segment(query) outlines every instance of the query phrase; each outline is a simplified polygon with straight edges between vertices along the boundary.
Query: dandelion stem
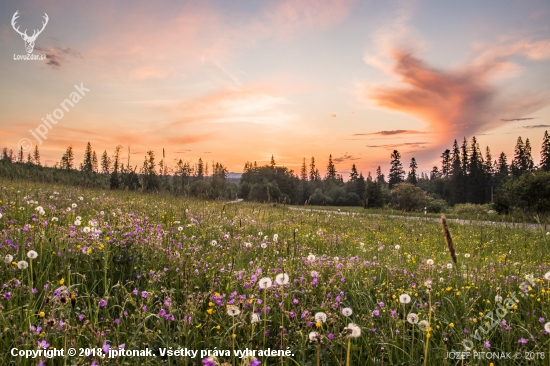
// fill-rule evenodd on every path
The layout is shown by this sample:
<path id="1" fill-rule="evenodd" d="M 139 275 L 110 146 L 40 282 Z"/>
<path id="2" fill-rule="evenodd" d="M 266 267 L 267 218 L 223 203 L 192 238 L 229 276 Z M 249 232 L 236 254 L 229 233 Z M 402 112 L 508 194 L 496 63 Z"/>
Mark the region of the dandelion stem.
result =
<path id="1" fill-rule="evenodd" d="M 346 362 L 346 366 L 349 366 L 350 364 L 350 359 L 351 343 L 351 337 L 348 337 L 347 354 Z"/>

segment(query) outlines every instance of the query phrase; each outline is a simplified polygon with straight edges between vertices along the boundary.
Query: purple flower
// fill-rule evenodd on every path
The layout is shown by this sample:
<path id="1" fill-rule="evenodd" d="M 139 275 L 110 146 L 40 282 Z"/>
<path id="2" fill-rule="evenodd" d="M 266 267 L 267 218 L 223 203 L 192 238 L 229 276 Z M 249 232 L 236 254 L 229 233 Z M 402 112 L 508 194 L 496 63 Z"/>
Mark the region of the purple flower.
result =
<path id="1" fill-rule="evenodd" d="M 539 317 L 539 322 L 542 323 L 546 322 L 545 321 L 545 318 L 541 317 L 540 319 Z"/>
<path id="2" fill-rule="evenodd" d="M 395 310 L 391 310 L 390 313 L 392 317 L 395 317 L 397 315 L 397 311 Z"/>
<path id="3" fill-rule="evenodd" d="M 147 298 L 148 295 L 146 291 L 142 291 L 141 294 L 142 298 Z"/>
<path id="4" fill-rule="evenodd" d="M 142 307 L 142 311 L 145 312 L 147 311 L 147 307 L 145 305 Z"/>
<path id="5" fill-rule="evenodd" d="M 11 297 L 11 293 L 8 292 L 4 294 L 4 298 L 6 299 L 10 299 Z"/>
<path id="6" fill-rule="evenodd" d="M 117 319 L 114 319 L 114 323 L 117 324 L 119 323 L 119 318 L 115 318 Z"/>
<path id="7" fill-rule="evenodd" d="M 485 341 L 484 344 L 484 345 L 486 349 L 490 349 L 491 345 L 489 341 Z"/>
<path id="8" fill-rule="evenodd" d="M 377 309 L 373 311 L 373 315 L 377 317 L 381 314 L 380 313 L 378 309 Z"/>
<path id="9" fill-rule="evenodd" d="M 250 366 L 257 366 L 261 365 L 261 361 L 257 360 L 253 360 L 250 364 Z"/>
<path id="10" fill-rule="evenodd" d="M 103 299 L 101 301 L 100 299 L 99 306 L 101 307 L 105 307 L 107 305 L 107 301 Z"/>
<path id="11" fill-rule="evenodd" d="M 105 354 L 108 354 L 110 349 L 110 345 L 108 345 L 107 341 L 104 341 L 103 346 L 102 344 L 102 349 Z"/>
<path id="12" fill-rule="evenodd" d="M 327 337 L 329 340 L 333 340 L 334 338 L 334 334 L 333 333 L 329 333 L 327 336 Z"/>
<path id="13" fill-rule="evenodd" d="M 523 338 L 520 338 L 518 341 L 518 343 L 525 344 L 527 343 L 527 340 Z"/>
<path id="14" fill-rule="evenodd" d="M 51 345 L 47 343 L 46 340 L 42 340 L 42 341 L 37 342 L 38 347 L 44 349 L 46 349 Z"/>
<path id="15" fill-rule="evenodd" d="M 205 366 L 215 366 L 215 364 L 212 360 L 208 359 L 203 359 L 202 362 L 204 365 Z"/>

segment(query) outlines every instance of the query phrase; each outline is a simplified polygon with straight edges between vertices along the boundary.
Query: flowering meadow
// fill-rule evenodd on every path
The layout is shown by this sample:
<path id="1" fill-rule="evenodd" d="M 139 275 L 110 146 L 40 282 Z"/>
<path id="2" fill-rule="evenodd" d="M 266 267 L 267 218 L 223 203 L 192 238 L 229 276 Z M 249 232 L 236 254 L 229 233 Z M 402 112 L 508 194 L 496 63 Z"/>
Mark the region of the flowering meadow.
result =
<path id="1" fill-rule="evenodd" d="M 0 179 L 0 364 L 5 365 L 334 365 L 531 365 L 548 364 L 550 347 L 550 235 L 544 230 L 473 224 L 449 224 L 457 262 L 452 259 L 439 222 L 390 217 L 290 209 L 284 205 L 198 201 L 166 195 L 152 195 L 4 181 Z M 66 349 L 93 349 L 87 355 L 47 359 L 12 356 L 12 350 Z M 471 357 L 463 361 L 448 357 L 451 351 L 521 353 L 522 359 L 491 360 Z M 101 355 L 118 350 L 151 350 L 154 356 L 108 358 Z M 248 350 L 287 350 L 287 355 L 239 357 L 235 351 Z M 173 353 L 184 349 L 200 351 L 196 357 Z M 216 357 L 201 357 L 200 350 L 211 350 Z"/>

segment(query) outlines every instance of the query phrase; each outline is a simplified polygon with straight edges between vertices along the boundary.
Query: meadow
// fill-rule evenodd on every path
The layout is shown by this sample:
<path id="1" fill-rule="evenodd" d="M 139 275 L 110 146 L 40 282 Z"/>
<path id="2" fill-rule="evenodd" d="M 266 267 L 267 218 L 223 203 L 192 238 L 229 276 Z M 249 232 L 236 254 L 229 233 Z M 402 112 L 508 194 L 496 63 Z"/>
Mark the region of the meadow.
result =
<path id="1" fill-rule="evenodd" d="M 0 180 L 0 365 L 256 365 L 550 365 L 550 233 L 540 230 L 494 225 L 448 223 L 457 260 L 452 259 L 440 222 L 367 215 L 356 209 L 353 215 L 292 209 L 285 205 L 192 200 L 174 196 L 100 190 Z M 84 355 L 51 358 L 12 356 L 13 350 L 88 349 Z M 109 350 L 150 350 L 154 356 L 108 358 Z M 473 351 L 516 355 L 514 359 L 473 358 Z M 276 351 L 267 357 L 255 352 L 255 356 L 243 357 L 234 350 Z M 471 353 L 467 359 L 458 359 L 454 351 Z M 218 357 L 201 357 L 201 351 L 209 350 Z M 183 351 L 199 351 L 194 358 Z"/>

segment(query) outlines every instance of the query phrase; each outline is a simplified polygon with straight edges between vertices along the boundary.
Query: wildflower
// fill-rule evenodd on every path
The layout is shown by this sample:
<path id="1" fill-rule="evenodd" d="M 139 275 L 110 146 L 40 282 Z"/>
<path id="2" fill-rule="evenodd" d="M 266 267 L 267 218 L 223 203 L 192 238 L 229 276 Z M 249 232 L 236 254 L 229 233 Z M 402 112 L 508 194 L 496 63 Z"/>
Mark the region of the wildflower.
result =
<path id="1" fill-rule="evenodd" d="M 502 302 L 502 298 L 503 300 L 502 296 L 498 295 L 496 295 L 495 298 L 495 302 Z"/>
<path id="2" fill-rule="evenodd" d="M 399 298 L 400 303 L 405 304 L 406 304 L 410 303 L 411 299 L 411 297 L 407 294 L 401 294 Z"/>
<path id="3" fill-rule="evenodd" d="M 380 315 L 380 311 L 377 309 L 373 311 L 372 314 L 374 316 L 378 317 Z"/>
<path id="4" fill-rule="evenodd" d="M 429 322 L 425 320 L 423 320 L 418 323 L 419 328 L 424 331 L 427 331 L 429 327 Z"/>
<path id="5" fill-rule="evenodd" d="M 490 349 L 491 345 L 489 341 L 485 341 L 484 344 L 484 345 L 486 349 Z"/>
<path id="6" fill-rule="evenodd" d="M 38 315 L 42 318 L 46 317 L 45 316 L 45 314 L 42 310 L 41 313 L 40 311 Z"/>
<path id="7" fill-rule="evenodd" d="M 316 322 L 322 323 L 326 322 L 327 318 L 327 317 L 326 313 L 322 312 L 317 312 L 314 316 Z"/>
<path id="8" fill-rule="evenodd" d="M 7 254 L 4 258 L 4 263 L 8 264 L 12 262 L 13 260 L 13 256 L 9 254 Z"/>
<path id="9" fill-rule="evenodd" d="M 63 285 L 65 281 L 63 277 L 59 282 L 60 285 Z"/>
<path id="10" fill-rule="evenodd" d="M 17 264 L 18 268 L 22 270 L 26 269 L 27 267 L 28 269 L 28 263 L 25 261 L 19 261 Z"/>
<path id="11" fill-rule="evenodd" d="M 523 338 L 520 338 L 518 341 L 518 343 L 525 344 L 527 343 L 527 340 Z"/>
<path id="12" fill-rule="evenodd" d="M 400 249 L 400 245 L 395 245 L 395 249 L 398 250 Z"/>
<path id="13" fill-rule="evenodd" d="M 107 301 L 103 299 L 101 299 L 99 303 L 100 308 L 101 307 L 105 307 L 107 305 Z"/>
<path id="14" fill-rule="evenodd" d="M 267 244 L 265 243 L 261 243 L 261 245 L 260 245 L 262 249 L 263 249 L 267 248 Z"/>
<path id="15" fill-rule="evenodd" d="M 259 280 L 259 285 L 260 289 L 267 289 L 271 287 L 272 285 L 272 280 L 268 277 L 264 277 Z"/>
<path id="16" fill-rule="evenodd" d="M 4 294 L 4 298 L 8 300 L 11 298 L 11 294 L 12 293 L 8 292 Z"/>
<path id="17" fill-rule="evenodd" d="M 359 326 L 353 323 L 349 323 L 348 325 L 344 330 L 350 338 L 356 338 L 360 337 L 361 333 L 361 330 Z"/>
<path id="18" fill-rule="evenodd" d="M 229 307 L 228 305 L 227 311 L 228 315 L 232 316 L 236 316 L 240 314 L 241 311 L 240 311 L 238 307 L 234 305 L 230 305 Z"/>
<path id="19" fill-rule="evenodd" d="M 549 333 L 550 333 L 550 322 L 547 322 L 544 326 L 545 331 Z"/>
<path id="20" fill-rule="evenodd" d="M 314 331 L 309 333 L 309 340 L 312 342 L 316 342 L 320 340 L 320 335 L 319 333 Z"/>
<path id="21" fill-rule="evenodd" d="M 413 313 L 409 313 L 407 316 L 407 321 L 411 324 L 417 324 L 419 320 L 419 318 L 417 314 Z"/>
<path id="22" fill-rule="evenodd" d="M 316 271 L 311 271 L 311 276 L 315 278 L 316 277 L 318 276 L 318 272 Z"/>
<path id="23" fill-rule="evenodd" d="M 335 257 L 333 258 L 334 262 L 339 262 L 339 257 Z"/>
<path id="24" fill-rule="evenodd" d="M 71 206 L 72 208 L 76 208 L 77 206 L 76 202 L 75 204 L 74 202 Z"/>
<path id="25" fill-rule="evenodd" d="M 426 261 L 427 265 L 433 265 L 434 263 L 435 262 L 431 259 L 429 259 Z"/>
<path id="26" fill-rule="evenodd" d="M 251 318 L 251 322 L 252 324 L 256 323 L 260 321 L 260 316 L 256 313 L 252 313 Z"/>
<path id="27" fill-rule="evenodd" d="M 470 258 L 470 254 L 469 253 L 465 253 L 467 254 L 464 254 L 465 259 L 466 258 Z"/>
<path id="28" fill-rule="evenodd" d="M 27 257 L 31 259 L 33 259 L 37 258 L 38 255 L 36 251 L 32 250 L 31 250 L 27 253 Z"/>
<path id="29" fill-rule="evenodd" d="M 309 254 L 307 258 L 308 261 L 311 262 L 315 261 L 316 258 L 315 255 L 311 254 Z"/>
<path id="30" fill-rule="evenodd" d="M 275 280 L 277 284 L 281 285 L 285 285 L 289 283 L 289 277 L 286 273 L 282 273 L 277 275 Z"/>
<path id="31" fill-rule="evenodd" d="M 550 271 L 548 272 L 544 275 L 544 277 L 545 279 L 549 281 L 550 281 Z"/>
<path id="32" fill-rule="evenodd" d="M 273 239 L 274 242 L 277 242 L 278 240 L 278 234 L 274 234 Z"/>
<path id="33" fill-rule="evenodd" d="M 50 343 L 49 345 L 46 341 L 47 340 L 37 341 L 38 348 L 46 349 L 51 346 L 50 345 Z"/>
<path id="34" fill-rule="evenodd" d="M 216 246 L 217 245 L 217 241 L 216 240 L 212 240 L 211 243 L 212 246 Z"/>
<path id="35" fill-rule="evenodd" d="M 453 267 L 452 263 L 448 263 L 446 267 L 449 269 L 452 269 Z"/>
<path id="36" fill-rule="evenodd" d="M 80 220 L 76 220 L 74 223 L 75 226 L 80 226 L 81 225 L 81 221 Z"/>
<path id="37" fill-rule="evenodd" d="M 351 308 L 347 307 L 345 308 L 343 308 L 341 312 L 342 312 L 343 315 L 347 317 L 351 316 L 353 312 Z"/>
<path id="38" fill-rule="evenodd" d="M 147 291 L 142 291 L 141 293 L 141 297 L 143 298 L 147 298 L 148 296 L 148 295 Z"/>

